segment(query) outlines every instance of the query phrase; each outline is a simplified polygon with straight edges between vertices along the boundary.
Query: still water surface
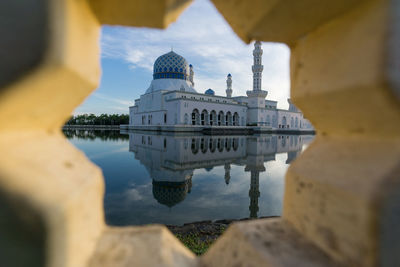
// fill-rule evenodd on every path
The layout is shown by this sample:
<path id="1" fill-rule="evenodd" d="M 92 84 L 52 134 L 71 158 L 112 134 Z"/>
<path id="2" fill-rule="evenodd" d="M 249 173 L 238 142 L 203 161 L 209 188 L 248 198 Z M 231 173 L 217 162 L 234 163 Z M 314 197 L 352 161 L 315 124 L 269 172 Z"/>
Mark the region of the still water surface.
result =
<path id="1" fill-rule="evenodd" d="M 289 165 L 305 148 L 311 141 L 314 136 L 302 135 L 219 136 L 167 135 L 133 132 L 76 130 L 63 131 L 70 142 L 85 153 L 87 157 L 101 168 L 104 175 L 106 187 L 104 202 L 106 221 L 108 225 L 138 225 L 152 223 L 179 225 L 190 222 L 205 220 L 233 219 L 268 216 L 277 216 L 281 215 L 284 184 L 284 175 Z"/>

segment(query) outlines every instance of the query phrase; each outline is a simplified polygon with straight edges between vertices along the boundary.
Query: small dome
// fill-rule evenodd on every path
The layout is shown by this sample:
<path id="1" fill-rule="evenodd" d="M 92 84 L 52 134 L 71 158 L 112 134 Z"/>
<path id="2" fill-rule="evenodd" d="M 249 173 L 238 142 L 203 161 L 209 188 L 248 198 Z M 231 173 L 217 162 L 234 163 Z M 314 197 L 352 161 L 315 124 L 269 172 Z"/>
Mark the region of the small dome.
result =
<path id="1" fill-rule="evenodd" d="M 189 67 L 186 59 L 172 51 L 168 53 L 161 56 L 157 58 L 154 64 L 153 71 L 153 79 L 180 79 L 187 80 L 189 73 Z"/>
<path id="2" fill-rule="evenodd" d="M 215 95 L 215 92 L 210 88 L 211 89 L 207 89 L 205 92 L 205 94 L 210 95 Z"/>
<path id="3" fill-rule="evenodd" d="M 226 76 L 231 77 L 232 77 L 232 75 L 230 73 Z"/>
<path id="4" fill-rule="evenodd" d="M 171 207 L 181 202 L 185 199 L 186 195 L 190 190 L 190 186 L 191 181 L 189 180 L 182 182 L 161 182 L 153 180 L 153 196 L 159 203 L 169 207 Z"/>

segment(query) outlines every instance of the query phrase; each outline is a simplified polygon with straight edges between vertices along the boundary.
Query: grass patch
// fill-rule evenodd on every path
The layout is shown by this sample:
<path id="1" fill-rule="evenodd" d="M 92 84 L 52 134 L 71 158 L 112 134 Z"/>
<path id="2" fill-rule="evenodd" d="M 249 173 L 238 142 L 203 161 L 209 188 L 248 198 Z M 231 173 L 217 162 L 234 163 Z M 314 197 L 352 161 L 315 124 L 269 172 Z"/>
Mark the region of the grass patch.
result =
<path id="1" fill-rule="evenodd" d="M 177 234 L 176 237 L 188 248 L 197 255 L 201 255 L 206 252 L 211 245 L 215 240 L 213 239 L 205 239 L 205 240 L 198 234 L 191 234 L 185 235 Z"/>
<path id="2" fill-rule="evenodd" d="M 175 233 L 175 236 L 188 248 L 197 255 L 201 255 L 207 251 L 210 246 L 214 243 L 219 236 L 223 234 L 227 227 L 219 225 L 214 225 L 206 229 L 202 229 L 196 228 L 198 229 L 190 231 L 183 233 Z"/>
<path id="3" fill-rule="evenodd" d="M 218 222 L 204 221 L 202 222 L 198 222 L 182 225 L 184 226 L 167 226 L 172 233 L 188 248 L 197 255 L 201 255 L 205 253 L 208 249 L 216 240 L 227 228 L 229 223 L 222 222 L 224 223 Z"/>

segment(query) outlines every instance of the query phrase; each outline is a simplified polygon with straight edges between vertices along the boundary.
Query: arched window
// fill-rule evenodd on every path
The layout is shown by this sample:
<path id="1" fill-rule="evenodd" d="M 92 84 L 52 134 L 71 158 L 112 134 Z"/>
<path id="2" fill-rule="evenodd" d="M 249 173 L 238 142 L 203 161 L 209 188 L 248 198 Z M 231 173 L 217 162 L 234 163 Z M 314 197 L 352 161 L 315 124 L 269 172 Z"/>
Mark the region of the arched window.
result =
<path id="1" fill-rule="evenodd" d="M 193 154 L 197 154 L 197 153 L 199 149 L 199 139 L 197 139 L 193 138 L 192 141 L 191 145 L 191 149 Z"/>
<path id="2" fill-rule="evenodd" d="M 207 110 L 203 110 L 201 114 L 201 125 L 208 125 L 209 123 L 209 117 L 208 112 Z"/>
<path id="3" fill-rule="evenodd" d="M 224 120 L 225 122 L 224 118 L 225 118 L 223 111 L 220 111 L 218 115 L 217 121 L 218 119 L 218 124 L 219 126 L 224 125 Z"/>
<path id="4" fill-rule="evenodd" d="M 216 139 L 212 139 L 212 137 L 209 141 L 209 144 L 210 150 L 213 154 L 214 153 L 216 148 Z"/>
<path id="5" fill-rule="evenodd" d="M 217 144 L 217 148 L 219 152 L 222 152 L 223 150 L 223 138 L 222 140 L 219 138 L 218 137 Z"/>
<path id="6" fill-rule="evenodd" d="M 213 110 L 210 112 L 210 116 L 209 123 L 211 125 L 215 125 L 216 123 L 216 116 L 217 118 L 216 113 L 216 112 L 217 111 Z"/>
<path id="7" fill-rule="evenodd" d="M 225 125 L 228 126 L 228 125 L 231 126 L 232 124 L 232 115 L 230 111 L 228 111 L 225 117 Z"/>
<path id="8" fill-rule="evenodd" d="M 293 117 L 291 117 L 290 128 L 293 128 L 294 126 L 294 121 Z"/>
<path id="9" fill-rule="evenodd" d="M 270 116 L 269 113 L 266 117 L 266 125 L 269 126 L 271 125 L 270 120 Z"/>
<path id="10" fill-rule="evenodd" d="M 202 153 L 206 153 L 208 148 L 207 142 L 206 142 L 207 140 L 203 138 L 201 138 L 200 143 L 200 148 L 202 152 Z"/>
<path id="11" fill-rule="evenodd" d="M 227 138 L 226 140 L 225 147 L 227 151 L 231 151 L 230 150 L 232 146 L 232 139 L 231 138 Z"/>
<path id="12" fill-rule="evenodd" d="M 198 110 L 196 109 L 194 109 L 192 113 L 192 125 L 199 125 L 200 123 L 200 115 Z"/>
<path id="13" fill-rule="evenodd" d="M 298 128 L 298 118 L 296 116 L 295 121 L 295 128 Z"/>
<path id="14" fill-rule="evenodd" d="M 282 118 L 282 128 L 286 128 L 287 122 L 286 118 L 284 115 Z"/>
<path id="15" fill-rule="evenodd" d="M 188 115 L 189 114 L 185 113 L 184 118 L 184 124 L 187 125 L 188 123 Z"/>
<path id="16" fill-rule="evenodd" d="M 239 126 L 239 114 L 236 112 L 235 111 L 233 118 L 233 125 L 235 126 Z"/>
<path id="17" fill-rule="evenodd" d="M 238 149 L 239 139 L 238 138 L 234 138 L 232 141 L 233 150 L 236 151 Z"/>

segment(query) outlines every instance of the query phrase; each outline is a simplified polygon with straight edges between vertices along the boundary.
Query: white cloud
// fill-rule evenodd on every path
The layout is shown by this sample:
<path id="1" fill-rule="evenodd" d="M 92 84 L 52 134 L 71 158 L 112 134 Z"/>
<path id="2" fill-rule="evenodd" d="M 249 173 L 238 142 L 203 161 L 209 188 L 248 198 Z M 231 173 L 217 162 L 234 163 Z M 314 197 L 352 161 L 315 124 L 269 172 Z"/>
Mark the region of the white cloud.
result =
<path id="1" fill-rule="evenodd" d="M 226 81 L 226 74 L 231 73 L 233 77 L 233 95 L 245 95 L 246 91 L 252 89 L 252 74 L 251 70 L 253 45 L 246 45 L 235 35 L 229 26 L 211 3 L 205 0 L 197 0 L 183 13 L 176 23 L 172 24 L 167 30 L 140 28 L 104 27 L 101 40 L 102 52 L 102 57 L 125 60 L 133 73 L 139 68 L 148 72 L 149 77 L 151 77 L 153 64 L 157 57 L 169 51 L 173 45 L 174 51 L 183 56 L 194 66 L 196 90 L 202 92 L 208 88 L 213 88 L 217 94 L 225 95 Z M 289 50 L 284 44 L 270 43 L 263 43 L 263 63 L 264 67 L 263 78 L 263 89 L 269 91 L 268 99 L 279 100 L 279 108 L 287 108 L 286 100 L 289 96 L 290 83 L 289 78 Z M 142 92 L 137 92 L 137 96 L 144 92 L 145 87 Z"/>

